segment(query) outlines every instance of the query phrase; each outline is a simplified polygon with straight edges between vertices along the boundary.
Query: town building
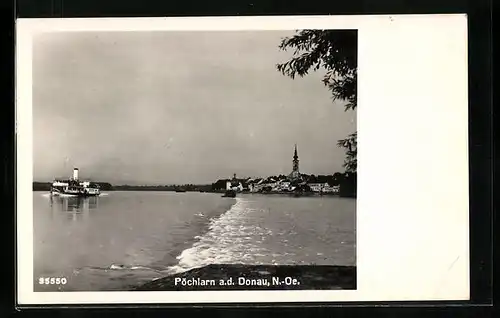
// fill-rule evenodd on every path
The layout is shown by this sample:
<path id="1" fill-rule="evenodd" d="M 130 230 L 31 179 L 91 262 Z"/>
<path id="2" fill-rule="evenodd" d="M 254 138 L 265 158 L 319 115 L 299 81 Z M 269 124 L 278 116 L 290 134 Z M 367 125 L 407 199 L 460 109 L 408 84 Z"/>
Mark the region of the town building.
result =
<path id="1" fill-rule="evenodd" d="M 323 182 L 325 183 L 309 183 L 307 184 L 313 192 L 326 193 L 338 193 L 339 189 L 339 187 L 338 185 L 334 186 L 330 185 L 328 182 Z"/>

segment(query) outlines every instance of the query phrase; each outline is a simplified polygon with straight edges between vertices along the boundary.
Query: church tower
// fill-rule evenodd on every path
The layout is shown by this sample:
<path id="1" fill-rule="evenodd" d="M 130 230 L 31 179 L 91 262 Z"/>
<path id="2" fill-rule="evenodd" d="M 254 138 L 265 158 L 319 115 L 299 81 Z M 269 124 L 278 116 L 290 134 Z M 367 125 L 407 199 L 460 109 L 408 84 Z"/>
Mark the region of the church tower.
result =
<path id="1" fill-rule="evenodd" d="M 297 145 L 295 144 L 294 154 L 293 159 L 293 169 L 289 177 L 293 180 L 299 179 L 300 177 L 299 166 L 299 162 L 297 149 Z"/>
<path id="2" fill-rule="evenodd" d="M 295 147 L 293 159 L 293 171 L 299 172 L 299 163 L 297 150 L 297 146 L 295 143 Z"/>

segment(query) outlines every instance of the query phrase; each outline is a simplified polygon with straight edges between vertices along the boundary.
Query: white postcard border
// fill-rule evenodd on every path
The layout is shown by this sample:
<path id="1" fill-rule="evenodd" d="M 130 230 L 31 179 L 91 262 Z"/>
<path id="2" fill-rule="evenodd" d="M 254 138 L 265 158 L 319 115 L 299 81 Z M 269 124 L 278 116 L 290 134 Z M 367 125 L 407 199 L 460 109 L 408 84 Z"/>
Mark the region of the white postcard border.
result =
<path id="1" fill-rule="evenodd" d="M 375 301 L 429 300 L 469 300 L 468 125 L 467 68 L 467 16 L 462 14 L 450 15 L 336 16 L 226 17 L 181 18 L 18 19 L 16 23 L 16 78 L 17 184 L 18 304 L 23 305 L 39 304 L 204 303 Z M 357 290 L 325 291 L 245 291 L 127 292 L 34 292 L 33 261 L 32 139 L 31 38 L 39 32 L 117 31 L 248 30 L 293 30 L 308 29 L 358 29 L 358 49 L 358 162 L 357 235 Z"/>

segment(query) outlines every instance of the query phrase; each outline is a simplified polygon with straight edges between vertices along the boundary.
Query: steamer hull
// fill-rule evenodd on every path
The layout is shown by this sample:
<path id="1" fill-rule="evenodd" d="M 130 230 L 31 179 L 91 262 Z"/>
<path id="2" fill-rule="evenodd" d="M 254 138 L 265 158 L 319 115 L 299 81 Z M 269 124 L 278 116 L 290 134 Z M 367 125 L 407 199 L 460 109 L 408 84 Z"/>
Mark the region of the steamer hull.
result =
<path id="1" fill-rule="evenodd" d="M 66 180 L 54 180 L 51 187 L 50 194 L 54 196 L 69 197 L 91 197 L 100 195 L 100 188 L 98 184 L 88 181 L 80 181 L 78 178 L 78 170 L 76 167 L 74 170 L 73 178 Z"/>

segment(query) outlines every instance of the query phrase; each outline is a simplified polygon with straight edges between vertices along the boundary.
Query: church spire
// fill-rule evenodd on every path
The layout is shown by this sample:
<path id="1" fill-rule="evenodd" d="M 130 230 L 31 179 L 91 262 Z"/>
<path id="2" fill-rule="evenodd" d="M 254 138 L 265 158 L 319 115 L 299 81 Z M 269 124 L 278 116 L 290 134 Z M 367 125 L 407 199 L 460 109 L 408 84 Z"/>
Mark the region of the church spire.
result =
<path id="1" fill-rule="evenodd" d="M 299 161 L 298 157 L 297 144 L 295 144 L 294 151 L 293 162 L 293 166 L 292 171 L 289 175 L 289 178 L 293 181 L 300 180 L 301 178 L 299 170 Z"/>
<path id="2" fill-rule="evenodd" d="M 294 152 L 293 163 L 293 172 L 296 174 L 300 173 L 299 172 L 299 163 L 297 149 L 297 145 L 295 144 Z"/>

